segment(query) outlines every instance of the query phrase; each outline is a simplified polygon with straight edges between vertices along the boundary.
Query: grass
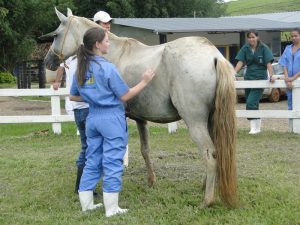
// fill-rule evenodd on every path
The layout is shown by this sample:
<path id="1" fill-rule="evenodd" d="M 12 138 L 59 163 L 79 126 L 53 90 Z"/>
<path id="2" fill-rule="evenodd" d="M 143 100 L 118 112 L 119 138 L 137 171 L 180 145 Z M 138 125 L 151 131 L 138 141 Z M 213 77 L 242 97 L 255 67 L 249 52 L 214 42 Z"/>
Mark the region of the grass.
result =
<path id="1" fill-rule="evenodd" d="M 226 13 L 231 16 L 242 15 L 253 14 L 268 13 L 279 12 L 292 11 L 299 10 L 300 8 L 300 1 L 298 0 L 263 0 L 265 1 L 257 0 L 237 0 L 239 1 L 234 1 L 227 3 L 227 6 Z"/>
<path id="2" fill-rule="evenodd" d="M 17 88 L 17 84 L 15 83 L 0 83 L 0 89 L 15 88 Z"/>
<path id="3" fill-rule="evenodd" d="M 48 101 L 46 102 L 50 101 L 49 102 L 51 101 L 51 97 L 49 96 L 23 96 L 19 97 L 19 98 L 26 101 Z"/>
<path id="4" fill-rule="evenodd" d="M 128 214 L 107 219 L 104 215 L 104 209 L 89 213 L 81 213 L 77 195 L 73 193 L 76 171 L 74 162 L 79 151 L 79 138 L 75 134 L 75 123 L 64 123 L 62 127 L 63 131 L 62 135 L 52 135 L 50 124 L 24 124 L 0 125 L 0 160 L 1 170 L 0 224 L 10 225 L 41 224 L 53 225 L 82 224 L 173 225 L 215 225 L 219 224 L 266 225 L 295 225 L 300 224 L 300 172 L 299 165 L 300 155 L 299 148 L 300 142 L 299 135 L 267 131 L 255 136 L 249 136 L 246 130 L 239 130 L 238 135 L 237 157 L 239 186 L 239 190 L 242 206 L 236 209 L 227 209 L 218 201 L 214 207 L 206 209 L 200 207 L 203 196 L 201 189 L 201 181 L 204 174 L 204 165 L 201 155 L 191 140 L 186 129 L 182 128 L 176 134 L 168 135 L 166 127 L 156 126 L 150 126 L 151 146 L 152 150 L 151 154 L 157 175 L 157 183 L 154 188 L 147 187 L 145 166 L 139 150 L 139 139 L 136 127 L 129 122 L 129 145 L 130 149 L 129 166 L 124 173 L 123 180 L 123 190 L 120 196 L 120 206 L 131 209 Z M 50 129 L 48 134 L 37 131 Z M 95 199 L 96 203 L 102 201 L 102 197 Z M 101 182 L 98 189 L 100 193 Z"/>

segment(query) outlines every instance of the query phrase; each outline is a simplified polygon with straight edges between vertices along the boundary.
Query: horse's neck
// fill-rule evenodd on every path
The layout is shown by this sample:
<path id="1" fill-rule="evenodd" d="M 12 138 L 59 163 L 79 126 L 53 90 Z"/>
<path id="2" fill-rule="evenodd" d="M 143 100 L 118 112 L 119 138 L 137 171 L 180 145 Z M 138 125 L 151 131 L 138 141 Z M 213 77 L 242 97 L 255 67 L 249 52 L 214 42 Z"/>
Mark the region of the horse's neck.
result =
<path id="1" fill-rule="evenodd" d="M 82 17 L 78 17 L 80 22 L 80 26 L 77 27 L 78 33 L 79 36 L 80 34 L 83 38 L 84 33 L 89 29 L 95 27 L 99 27 L 103 29 L 100 25 L 93 22 L 86 18 Z M 112 44 L 112 46 L 111 51 L 116 52 L 117 52 L 121 51 L 122 47 L 126 42 L 128 38 L 121 38 L 109 32 L 109 39 Z"/>
<path id="2" fill-rule="evenodd" d="M 109 32 L 109 39 L 111 43 L 110 50 L 108 54 L 106 56 L 108 59 L 114 63 L 118 64 L 121 59 L 122 55 L 125 55 L 129 57 L 129 55 L 127 55 L 133 53 L 129 50 L 132 49 L 137 49 L 137 48 L 145 46 L 145 45 L 141 43 L 134 39 L 123 37 L 119 37 L 114 34 Z M 101 26 L 93 22 L 88 19 L 82 17 L 78 17 L 80 22 L 80 24 L 77 28 L 77 32 L 82 36 L 81 41 L 85 32 L 85 31 L 93 27 L 101 27 Z"/>

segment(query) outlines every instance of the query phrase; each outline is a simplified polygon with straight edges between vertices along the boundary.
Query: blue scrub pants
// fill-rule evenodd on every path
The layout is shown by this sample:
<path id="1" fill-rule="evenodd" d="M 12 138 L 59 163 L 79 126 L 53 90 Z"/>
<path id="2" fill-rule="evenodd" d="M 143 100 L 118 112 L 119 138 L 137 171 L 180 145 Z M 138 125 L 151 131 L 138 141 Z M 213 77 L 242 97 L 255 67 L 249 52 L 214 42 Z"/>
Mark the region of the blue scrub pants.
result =
<path id="1" fill-rule="evenodd" d="M 78 168 L 83 169 L 85 165 L 86 157 L 85 157 L 87 146 L 86 127 L 86 119 L 88 115 L 89 111 L 89 108 L 85 108 L 81 109 L 74 109 L 74 116 L 76 125 L 80 135 L 81 149 L 77 161 L 76 159 L 76 164 Z"/>
<path id="2" fill-rule="evenodd" d="M 288 103 L 288 110 L 292 110 L 293 109 L 292 104 L 292 91 L 287 89 L 286 92 Z"/>
<path id="3" fill-rule="evenodd" d="M 102 176 L 103 178 L 103 186 L 102 188 L 104 192 L 120 192 L 122 187 L 123 162 L 123 158 L 125 154 L 128 141 L 127 125 L 125 113 L 104 111 L 90 108 L 90 113 L 87 118 L 86 127 L 87 142 L 88 146 L 86 153 L 86 162 L 81 179 L 79 188 L 79 192 L 86 191 L 95 190 L 96 186 Z"/>

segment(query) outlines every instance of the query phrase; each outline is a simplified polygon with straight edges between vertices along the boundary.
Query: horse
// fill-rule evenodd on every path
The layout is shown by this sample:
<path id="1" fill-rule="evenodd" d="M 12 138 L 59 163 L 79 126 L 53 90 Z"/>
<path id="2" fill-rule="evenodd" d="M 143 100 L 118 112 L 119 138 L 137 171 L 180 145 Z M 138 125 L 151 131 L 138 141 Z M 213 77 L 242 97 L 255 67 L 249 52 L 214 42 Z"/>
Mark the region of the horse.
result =
<path id="1" fill-rule="evenodd" d="M 204 194 L 203 207 L 208 207 L 214 204 L 216 200 L 215 193 L 216 186 L 220 197 L 226 207 L 236 207 L 238 202 L 237 189 L 236 160 L 235 156 L 236 146 L 236 123 L 235 110 L 236 96 L 234 82 L 234 70 L 232 66 L 208 39 L 201 37 L 185 37 L 160 45 L 148 46 L 132 38 L 119 37 L 109 32 L 110 48 L 109 53 L 104 56 L 117 66 L 123 79 L 129 86 L 133 86 L 139 82 L 143 71 L 150 67 L 155 70 L 156 76 L 152 81 L 141 93 L 126 104 L 126 115 L 136 121 L 137 126 L 140 137 L 141 152 L 146 164 L 148 175 L 148 183 L 151 187 L 156 181 L 156 177 L 150 157 L 149 136 L 147 121 L 159 123 L 167 123 L 177 121 L 181 119 L 185 122 L 192 139 L 203 154 L 206 164 L 206 173 L 203 183 Z M 87 18 L 74 16 L 69 8 L 66 16 L 54 8 L 61 23 L 55 31 L 40 37 L 45 38 L 54 37 L 53 42 L 44 60 L 47 69 L 56 70 L 60 62 L 75 54 L 82 41 L 85 31 L 91 28 L 100 26 Z"/>

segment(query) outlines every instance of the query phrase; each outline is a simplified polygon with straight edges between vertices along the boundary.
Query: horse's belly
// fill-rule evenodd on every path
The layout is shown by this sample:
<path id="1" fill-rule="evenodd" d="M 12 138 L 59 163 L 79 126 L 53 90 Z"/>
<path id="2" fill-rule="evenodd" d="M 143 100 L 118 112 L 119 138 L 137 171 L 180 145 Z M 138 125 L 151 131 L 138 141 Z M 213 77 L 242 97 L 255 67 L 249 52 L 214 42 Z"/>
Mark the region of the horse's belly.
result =
<path id="1" fill-rule="evenodd" d="M 126 108 L 126 112 L 129 117 L 133 119 L 147 120 L 148 121 L 162 123 L 166 123 L 176 121 L 180 119 L 180 117 L 177 111 L 173 105 L 170 99 L 171 98 L 164 97 L 166 98 L 161 98 L 157 96 L 149 95 L 145 94 L 141 94 L 137 96 L 131 100 L 127 102 Z"/>

